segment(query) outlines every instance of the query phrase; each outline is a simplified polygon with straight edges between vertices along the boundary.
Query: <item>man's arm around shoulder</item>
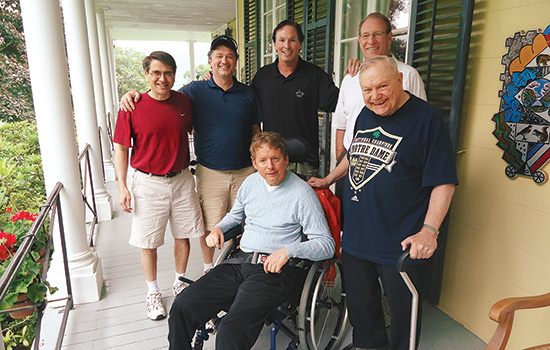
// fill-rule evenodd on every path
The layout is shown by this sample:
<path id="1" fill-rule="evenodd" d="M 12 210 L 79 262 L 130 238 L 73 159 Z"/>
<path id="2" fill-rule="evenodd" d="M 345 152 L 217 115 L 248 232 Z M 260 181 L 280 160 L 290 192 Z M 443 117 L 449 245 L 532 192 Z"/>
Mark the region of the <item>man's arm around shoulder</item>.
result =
<path id="1" fill-rule="evenodd" d="M 308 181 L 309 185 L 314 188 L 328 188 L 332 184 L 346 175 L 349 165 L 349 161 L 345 153 L 340 162 L 325 178 L 321 178 L 311 177 Z"/>
<path id="2" fill-rule="evenodd" d="M 120 108 L 125 112 L 130 112 L 134 110 L 135 110 L 135 103 L 136 103 L 140 100 L 141 96 L 141 94 L 136 90 L 132 90 L 123 95 L 121 99 L 120 104 Z"/>

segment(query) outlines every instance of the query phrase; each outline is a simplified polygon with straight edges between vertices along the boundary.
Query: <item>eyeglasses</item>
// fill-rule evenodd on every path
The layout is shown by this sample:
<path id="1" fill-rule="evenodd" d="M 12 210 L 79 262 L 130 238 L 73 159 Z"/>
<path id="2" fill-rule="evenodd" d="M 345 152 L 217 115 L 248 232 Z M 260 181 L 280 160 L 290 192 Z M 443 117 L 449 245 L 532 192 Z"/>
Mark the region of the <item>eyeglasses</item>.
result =
<path id="1" fill-rule="evenodd" d="M 150 74 L 155 78 L 160 78 L 163 74 L 164 78 L 170 79 L 169 78 L 174 78 L 174 73 L 170 71 L 165 72 L 155 71 L 150 71 L 149 74 Z"/>
<path id="2" fill-rule="evenodd" d="M 381 38 L 382 35 L 389 34 L 384 32 L 378 31 L 379 32 L 369 33 L 365 33 L 361 35 L 360 36 L 361 39 L 368 40 L 371 36 L 375 39 L 377 39 Z"/>

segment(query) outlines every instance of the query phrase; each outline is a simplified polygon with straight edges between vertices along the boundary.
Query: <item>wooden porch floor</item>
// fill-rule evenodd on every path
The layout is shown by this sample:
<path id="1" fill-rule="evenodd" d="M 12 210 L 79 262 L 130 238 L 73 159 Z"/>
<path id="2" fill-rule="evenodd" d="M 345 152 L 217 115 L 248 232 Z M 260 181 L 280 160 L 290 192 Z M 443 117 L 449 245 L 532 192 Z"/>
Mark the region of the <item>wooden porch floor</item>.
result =
<path id="1" fill-rule="evenodd" d="M 97 302 L 77 305 L 70 313 L 63 343 L 63 350 L 98 349 L 168 349 L 167 337 L 168 331 L 167 319 L 160 321 L 151 321 L 146 317 L 145 302 L 146 287 L 140 263 L 140 250 L 128 244 L 132 216 L 121 211 L 118 205 L 118 187 L 116 182 L 109 182 L 106 187 L 111 195 L 115 212 L 113 220 L 99 223 L 96 234 L 96 248 L 102 264 L 105 287 L 102 299 Z M 419 349 L 424 350 L 432 349 L 447 350 L 482 349 L 486 346 L 482 341 L 433 305 L 424 305 L 423 331 Z M 165 245 L 158 250 L 158 279 L 166 309 L 169 310 L 174 298 L 171 293 L 171 287 L 174 279 L 173 256 L 173 240 L 167 235 Z M 43 324 L 41 349 L 53 349 L 61 320 L 59 307 L 53 304 L 48 308 Z M 202 260 L 198 240 L 191 240 L 191 252 L 187 274 L 190 279 L 197 279 L 202 273 Z M 269 349 L 270 340 L 268 327 L 264 327 L 261 335 L 253 349 Z M 277 349 L 285 349 L 288 342 L 287 336 L 281 333 L 277 339 Z M 342 343 L 341 348 L 351 342 L 351 333 L 348 329 L 346 337 Z M 214 343 L 211 339 L 205 344 L 205 349 L 214 349 Z"/>

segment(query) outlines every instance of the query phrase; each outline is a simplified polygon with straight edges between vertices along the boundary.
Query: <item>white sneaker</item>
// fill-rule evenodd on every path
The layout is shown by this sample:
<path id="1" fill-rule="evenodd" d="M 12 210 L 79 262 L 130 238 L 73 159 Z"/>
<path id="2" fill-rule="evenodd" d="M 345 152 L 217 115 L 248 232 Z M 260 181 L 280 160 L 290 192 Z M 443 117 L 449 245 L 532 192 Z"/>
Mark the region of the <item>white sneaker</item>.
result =
<path id="1" fill-rule="evenodd" d="M 178 279 L 173 285 L 173 294 L 175 297 L 180 294 L 183 290 L 189 286 L 189 284 L 185 282 Z"/>
<path id="2" fill-rule="evenodd" d="M 147 306 L 147 316 L 152 320 L 163 320 L 166 316 L 166 311 L 161 299 L 161 295 L 160 291 L 155 293 L 147 294 L 146 302 Z"/>

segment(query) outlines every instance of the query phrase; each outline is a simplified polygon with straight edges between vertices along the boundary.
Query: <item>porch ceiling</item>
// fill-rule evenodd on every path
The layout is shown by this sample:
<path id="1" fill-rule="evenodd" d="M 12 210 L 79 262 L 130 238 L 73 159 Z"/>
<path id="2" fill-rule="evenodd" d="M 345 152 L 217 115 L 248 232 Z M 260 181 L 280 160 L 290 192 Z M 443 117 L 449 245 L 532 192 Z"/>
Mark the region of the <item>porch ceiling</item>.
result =
<path id="1" fill-rule="evenodd" d="M 95 0 L 97 11 L 104 9 L 105 22 L 110 31 L 112 40 L 162 40 L 185 41 L 210 41 L 211 33 L 236 18 L 236 0 Z"/>

